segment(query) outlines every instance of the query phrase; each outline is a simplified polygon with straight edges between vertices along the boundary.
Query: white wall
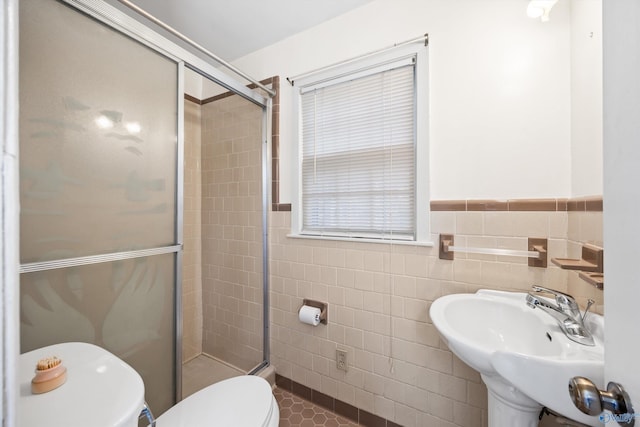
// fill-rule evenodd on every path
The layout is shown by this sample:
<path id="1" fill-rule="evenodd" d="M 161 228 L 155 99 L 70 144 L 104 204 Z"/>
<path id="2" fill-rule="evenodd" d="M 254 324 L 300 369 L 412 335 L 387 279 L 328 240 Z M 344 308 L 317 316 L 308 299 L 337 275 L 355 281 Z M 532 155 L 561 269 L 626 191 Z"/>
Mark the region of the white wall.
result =
<path id="1" fill-rule="evenodd" d="M 571 0 L 571 128 L 572 196 L 602 195 L 603 181 L 602 169 L 603 135 L 602 41 L 602 0 Z"/>
<path id="2" fill-rule="evenodd" d="M 185 67 L 184 82 L 184 92 L 189 95 L 199 99 L 203 99 L 203 79 L 201 75 Z"/>
<path id="3" fill-rule="evenodd" d="M 570 0 L 562 0 L 552 9 L 550 22 L 544 23 L 526 17 L 526 2 L 517 0 L 378 0 L 235 61 L 234 65 L 258 79 L 281 75 L 281 201 L 290 202 L 291 159 L 290 154 L 292 144 L 296 143 L 291 110 L 292 90 L 284 78 L 298 74 L 428 33 L 430 37 L 430 99 L 431 199 L 542 197 L 567 197 L 571 195 L 570 57 Z"/>
<path id="4" fill-rule="evenodd" d="M 605 269 L 607 284 L 604 290 L 606 319 L 605 380 L 620 382 L 625 388 L 632 400 L 637 413 L 640 403 L 640 377 L 638 373 L 640 365 L 640 331 L 637 327 L 639 319 L 638 308 L 640 289 L 638 285 L 637 247 L 640 236 L 640 224 L 638 217 L 640 194 L 640 167 L 640 143 L 640 123 L 638 119 L 640 112 L 640 86 L 637 79 L 640 68 L 640 26 L 640 3 L 636 0 L 604 1 L 604 65 L 605 90 L 604 101 L 604 188 L 606 196 L 604 200 L 604 245 L 607 251 Z"/>
<path id="5" fill-rule="evenodd" d="M 204 77 L 198 73 L 188 68 L 185 68 L 184 89 L 185 93 L 198 99 L 203 100 L 226 92 L 229 90 L 206 77 Z M 229 72 L 221 66 L 220 71 L 225 72 Z M 238 78 L 234 74 L 233 78 Z"/>

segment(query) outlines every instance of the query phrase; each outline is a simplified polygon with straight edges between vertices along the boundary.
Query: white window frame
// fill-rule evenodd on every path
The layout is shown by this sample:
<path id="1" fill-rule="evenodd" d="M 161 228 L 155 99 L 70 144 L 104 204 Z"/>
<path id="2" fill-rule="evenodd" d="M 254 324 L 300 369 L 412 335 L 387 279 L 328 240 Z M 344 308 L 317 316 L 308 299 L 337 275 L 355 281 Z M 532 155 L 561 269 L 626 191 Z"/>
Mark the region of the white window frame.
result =
<path id="1" fill-rule="evenodd" d="M 293 98 L 296 141 L 292 148 L 293 171 L 291 215 L 291 233 L 288 237 L 369 242 L 408 244 L 432 246 L 429 231 L 429 202 L 430 198 L 429 189 L 429 80 L 428 47 L 421 43 L 412 43 L 357 60 L 348 62 L 296 79 Z M 415 240 L 398 240 L 391 238 L 370 238 L 340 237 L 318 234 L 305 234 L 302 230 L 302 176 L 301 157 L 302 129 L 301 106 L 301 90 L 334 79 L 338 81 L 346 75 L 355 74 L 360 70 L 374 68 L 379 65 L 411 56 L 415 57 L 415 83 L 416 105 L 415 130 L 416 146 L 415 193 Z"/>

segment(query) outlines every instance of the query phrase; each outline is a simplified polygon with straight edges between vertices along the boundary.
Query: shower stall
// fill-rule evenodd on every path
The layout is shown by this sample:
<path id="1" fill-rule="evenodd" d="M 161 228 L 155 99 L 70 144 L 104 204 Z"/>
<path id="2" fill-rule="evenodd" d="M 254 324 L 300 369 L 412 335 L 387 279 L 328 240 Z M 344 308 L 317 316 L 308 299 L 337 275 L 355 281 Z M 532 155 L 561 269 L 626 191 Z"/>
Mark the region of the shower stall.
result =
<path id="1" fill-rule="evenodd" d="M 268 281 L 267 262 L 268 142 L 271 101 L 267 92 L 248 88 L 244 82 L 221 71 L 218 63 L 179 46 L 118 9 L 98 0 L 25 0 L 20 2 L 20 325 L 21 353 L 58 342 L 79 341 L 94 343 L 124 359 L 143 376 L 148 404 L 158 416 L 182 396 L 182 362 L 204 353 L 241 373 L 254 373 L 268 365 Z M 214 94 L 205 99 L 185 100 L 185 75 L 203 79 Z"/>
<path id="2" fill-rule="evenodd" d="M 200 99 L 187 95 L 185 101 L 185 230 L 184 277 L 185 295 L 184 308 L 183 360 L 188 363 L 184 378 L 186 382 L 183 396 L 191 393 L 213 381 L 236 375 L 240 372 L 254 372 L 264 364 L 264 353 L 267 348 L 265 329 L 265 257 L 263 184 L 265 177 L 260 166 L 264 160 L 262 108 L 206 79 L 202 93 L 217 93 Z M 208 372 L 203 374 L 201 366 L 206 366 Z"/>

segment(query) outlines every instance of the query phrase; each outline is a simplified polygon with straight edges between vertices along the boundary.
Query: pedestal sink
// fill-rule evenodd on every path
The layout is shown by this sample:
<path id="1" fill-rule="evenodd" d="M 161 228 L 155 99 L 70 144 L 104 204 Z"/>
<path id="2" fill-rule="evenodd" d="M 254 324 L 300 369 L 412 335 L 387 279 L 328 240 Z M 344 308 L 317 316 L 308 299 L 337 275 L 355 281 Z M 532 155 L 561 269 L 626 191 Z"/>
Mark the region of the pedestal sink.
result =
<path id="1" fill-rule="evenodd" d="M 474 294 L 456 294 L 444 296 L 433 302 L 429 313 L 433 323 L 453 353 L 475 370 L 479 371 L 489 391 L 489 427 L 537 427 L 539 413 L 544 406 L 568 418 L 593 426 L 603 426 L 597 417 L 584 415 L 573 405 L 568 392 L 568 381 L 576 375 L 591 378 L 597 385 L 604 386 L 603 319 L 601 315 L 589 314 L 584 322 L 594 336 L 596 346 L 585 346 L 569 340 L 552 317 L 540 310 L 527 307 L 524 293 L 481 290 Z"/>

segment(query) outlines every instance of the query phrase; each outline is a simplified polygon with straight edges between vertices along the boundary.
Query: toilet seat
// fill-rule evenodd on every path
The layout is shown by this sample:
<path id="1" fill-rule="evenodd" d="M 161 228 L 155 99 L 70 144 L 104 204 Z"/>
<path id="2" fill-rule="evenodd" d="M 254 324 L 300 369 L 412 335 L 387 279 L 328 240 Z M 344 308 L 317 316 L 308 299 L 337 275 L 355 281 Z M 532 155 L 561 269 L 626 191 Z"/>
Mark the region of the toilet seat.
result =
<path id="1" fill-rule="evenodd" d="M 156 419 L 156 427 L 209 427 L 213 426 L 228 427 L 277 427 L 279 422 L 279 410 L 269 383 L 261 377 L 245 375 L 228 379 L 209 386 L 184 399 Z"/>

